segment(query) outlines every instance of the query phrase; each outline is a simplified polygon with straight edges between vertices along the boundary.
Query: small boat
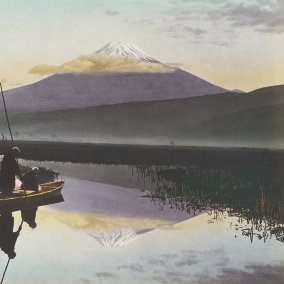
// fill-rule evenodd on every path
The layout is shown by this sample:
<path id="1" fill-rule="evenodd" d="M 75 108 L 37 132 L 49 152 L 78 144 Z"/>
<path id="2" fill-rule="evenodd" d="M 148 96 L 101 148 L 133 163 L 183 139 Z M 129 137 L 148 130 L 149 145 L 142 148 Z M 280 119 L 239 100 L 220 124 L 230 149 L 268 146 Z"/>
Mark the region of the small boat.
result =
<path id="1" fill-rule="evenodd" d="M 0 212 L 13 211 L 25 209 L 59 202 L 64 201 L 61 192 L 62 188 L 64 184 L 64 181 L 55 181 L 53 182 L 45 183 L 40 185 L 40 190 L 37 192 L 28 189 L 24 190 L 16 190 L 9 194 L 0 193 Z"/>

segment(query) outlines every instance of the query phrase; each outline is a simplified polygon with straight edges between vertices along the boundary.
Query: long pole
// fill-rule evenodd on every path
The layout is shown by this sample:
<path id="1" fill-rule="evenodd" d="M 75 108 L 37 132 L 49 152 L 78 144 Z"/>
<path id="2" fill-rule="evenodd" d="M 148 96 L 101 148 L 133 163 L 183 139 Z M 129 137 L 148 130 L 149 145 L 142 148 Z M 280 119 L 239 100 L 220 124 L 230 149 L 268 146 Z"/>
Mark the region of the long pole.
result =
<path id="1" fill-rule="evenodd" d="M 8 126 L 12 142 L 14 144 L 13 136 L 12 133 L 9 120 L 8 114 L 5 101 L 4 95 L 1 82 L 0 81 L 0 85 L 2 97 L 4 106 L 5 113 Z"/>
<path id="2" fill-rule="evenodd" d="M 11 259 L 9 258 L 5 268 L 4 272 L 2 276 L 1 283 L 2 284 L 6 273 L 8 267 Z M 19 232 L 22 230 L 22 226 L 24 221 L 22 220 L 20 225 L 18 229 L 18 233 Z"/>
<path id="3" fill-rule="evenodd" d="M 2 284 L 7 270 L 10 260 L 10 258 L 9 258 L 4 272 L 1 280 L 1 284 Z"/>
<path id="4" fill-rule="evenodd" d="M 8 114 L 5 100 L 3 91 L 1 81 L 0 83 L 1 92 L 2 96 L 3 102 L 6 118 L 10 134 L 12 142 L 13 145 L 14 143 L 14 141 L 12 133 L 10 124 Z M 24 189 L 26 200 L 27 198 L 27 203 L 29 204 L 26 192 L 26 189 L 24 185 Z M 18 161 L 17 162 L 18 164 Z"/>

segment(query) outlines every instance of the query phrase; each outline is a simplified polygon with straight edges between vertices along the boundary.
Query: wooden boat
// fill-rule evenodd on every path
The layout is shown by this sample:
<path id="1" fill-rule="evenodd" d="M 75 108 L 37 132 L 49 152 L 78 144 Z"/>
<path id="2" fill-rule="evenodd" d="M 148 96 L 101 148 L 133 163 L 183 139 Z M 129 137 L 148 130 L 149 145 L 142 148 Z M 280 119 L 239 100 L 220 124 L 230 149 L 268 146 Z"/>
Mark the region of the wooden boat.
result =
<path id="1" fill-rule="evenodd" d="M 39 206 L 63 201 L 63 198 L 61 194 L 61 191 L 65 181 L 53 181 L 55 182 L 46 183 L 40 185 L 40 190 L 37 192 L 28 189 L 24 190 L 15 190 L 10 194 L 6 194 L 0 193 L 0 212 L 7 211 L 14 211 L 19 210 L 26 209 Z"/>

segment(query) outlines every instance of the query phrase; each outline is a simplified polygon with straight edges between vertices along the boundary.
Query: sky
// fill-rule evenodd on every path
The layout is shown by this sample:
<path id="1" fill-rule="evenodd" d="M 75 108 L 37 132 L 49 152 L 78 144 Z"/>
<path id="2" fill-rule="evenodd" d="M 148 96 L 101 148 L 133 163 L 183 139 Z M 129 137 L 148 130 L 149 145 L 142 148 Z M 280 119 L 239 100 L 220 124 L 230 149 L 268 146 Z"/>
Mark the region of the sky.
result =
<path id="1" fill-rule="evenodd" d="M 33 67 L 40 64 L 55 65 L 60 65 L 84 55 L 89 55 L 108 43 L 112 41 L 131 42 L 151 56 L 165 63 L 170 63 L 213 83 L 228 89 L 238 89 L 249 91 L 262 87 L 284 83 L 284 0 L 135 0 L 51 0 L 47 1 L 39 0 L 10 0 L 1 2 L 0 17 L 1 50 L 0 55 L 0 79 L 5 90 L 38 81 L 43 78 L 39 75 L 30 73 Z"/>

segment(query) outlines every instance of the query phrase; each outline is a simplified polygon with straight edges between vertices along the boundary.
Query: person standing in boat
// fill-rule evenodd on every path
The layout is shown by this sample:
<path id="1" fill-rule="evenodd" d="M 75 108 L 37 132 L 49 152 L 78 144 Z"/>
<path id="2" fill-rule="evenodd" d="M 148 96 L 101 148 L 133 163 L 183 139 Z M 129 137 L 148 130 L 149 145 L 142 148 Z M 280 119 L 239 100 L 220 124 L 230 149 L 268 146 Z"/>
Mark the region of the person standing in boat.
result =
<path id="1" fill-rule="evenodd" d="M 39 167 L 33 167 L 33 168 L 24 175 L 23 174 L 22 180 L 22 184 L 21 188 L 23 189 L 30 190 L 37 192 L 39 191 L 39 187 L 37 179 L 37 175 L 39 171 Z M 35 221 L 36 217 L 37 207 L 33 207 L 35 208 L 32 208 L 21 210 L 21 214 L 22 220 L 28 224 L 30 228 L 36 228 L 37 225 Z"/>
<path id="2" fill-rule="evenodd" d="M 1 167 L 0 176 L 0 187 L 2 191 L 2 193 L 8 194 L 12 192 L 14 190 L 15 186 L 15 176 L 18 176 L 21 180 L 22 178 L 17 159 L 20 155 L 20 150 L 18 147 L 14 147 L 7 152 L 6 152 L 3 158 Z"/>

